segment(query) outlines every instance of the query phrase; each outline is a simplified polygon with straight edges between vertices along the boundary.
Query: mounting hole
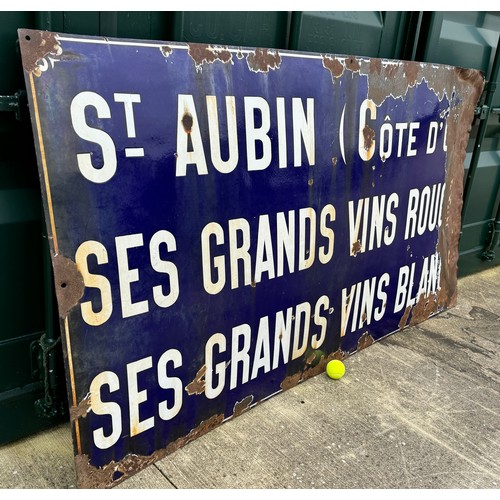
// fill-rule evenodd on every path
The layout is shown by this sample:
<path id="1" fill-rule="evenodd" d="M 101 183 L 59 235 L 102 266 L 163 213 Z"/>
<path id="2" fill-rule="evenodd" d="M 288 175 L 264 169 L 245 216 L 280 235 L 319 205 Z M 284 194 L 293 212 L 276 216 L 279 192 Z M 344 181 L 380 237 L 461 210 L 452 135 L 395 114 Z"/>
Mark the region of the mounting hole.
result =
<path id="1" fill-rule="evenodd" d="M 64 289 L 65 288 L 67 287 L 67 283 L 66 282 L 62 282 L 60 285 L 60 287 Z"/>
<path id="2" fill-rule="evenodd" d="M 118 480 L 120 478 L 125 474 L 117 469 L 113 474 L 112 479 L 114 481 Z"/>
<path id="3" fill-rule="evenodd" d="M 29 41 L 31 40 L 31 37 L 28 35 L 26 35 L 25 38 L 28 42 Z"/>

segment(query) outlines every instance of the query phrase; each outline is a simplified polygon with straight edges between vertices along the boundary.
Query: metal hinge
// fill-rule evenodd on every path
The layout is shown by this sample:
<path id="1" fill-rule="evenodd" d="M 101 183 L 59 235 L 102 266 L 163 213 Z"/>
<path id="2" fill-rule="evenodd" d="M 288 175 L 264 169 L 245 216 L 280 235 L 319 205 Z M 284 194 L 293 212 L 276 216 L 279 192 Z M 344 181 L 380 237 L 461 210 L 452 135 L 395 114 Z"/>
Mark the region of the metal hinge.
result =
<path id="1" fill-rule="evenodd" d="M 474 112 L 475 118 L 479 117 L 479 120 L 484 120 L 488 118 L 489 114 L 496 114 L 500 115 L 500 108 L 490 108 L 486 105 L 481 105 L 483 106 L 478 106 L 476 107 Z"/>
<path id="2" fill-rule="evenodd" d="M 55 340 L 47 340 L 45 332 L 39 339 L 31 343 L 31 360 L 32 376 L 33 380 L 42 381 L 44 389 L 44 397 L 34 402 L 35 410 L 39 417 L 46 418 L 52 418 L 65 414 L 65 402 L 59 397 L 55 369 L 54 356 L 56 355 L 55 349 L 60 342 L 60 337 Z"/>
<path id="3" fill-rule="evenodd" d="M 22 90 L 18 90 L 15 94 L 11 95 L 0 95 L 0 111 L 9 112 L 14 112 L 17 120 L 24 120 L 26 115 L 27 109 L 27 98 L 26 91 Z"/>

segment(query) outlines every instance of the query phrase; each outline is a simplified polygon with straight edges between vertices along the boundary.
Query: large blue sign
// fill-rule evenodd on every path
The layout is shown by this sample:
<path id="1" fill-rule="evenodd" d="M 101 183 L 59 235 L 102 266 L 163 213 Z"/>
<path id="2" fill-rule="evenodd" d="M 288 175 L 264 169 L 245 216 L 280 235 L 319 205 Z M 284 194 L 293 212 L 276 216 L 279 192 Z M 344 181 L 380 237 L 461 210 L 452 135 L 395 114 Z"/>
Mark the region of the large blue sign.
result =
<path id="1" fill-rule="evenodd" d="M 233 48 L 87 37 L 23 30 L 19 31 L 53 261 L 64 345 L 79 486 L 109 486 L 261 401 L 323 371 L 328 360 L 341 359 L 383 337 L 454 304 L 456 293 L 456 268 L 460 198 L 466 139 L 483 80 L 477 72 L 427 64 L 269 50 Z"/>

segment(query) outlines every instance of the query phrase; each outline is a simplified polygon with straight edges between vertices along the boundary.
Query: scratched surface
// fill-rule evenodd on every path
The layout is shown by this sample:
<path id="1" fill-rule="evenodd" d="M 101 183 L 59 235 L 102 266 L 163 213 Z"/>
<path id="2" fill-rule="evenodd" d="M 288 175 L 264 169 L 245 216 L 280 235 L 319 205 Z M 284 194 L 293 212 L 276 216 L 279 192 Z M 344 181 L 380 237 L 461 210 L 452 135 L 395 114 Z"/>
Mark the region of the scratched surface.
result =
<path id="1" fill-rule="evenodd" d="M 263 400 L 323 371 L 328 359 L 343 358 L 408 325 L 413 325 L 455 304 L 463 165 L 470 123 L 484 81 L 477 71 L 421 63 L 265 50 L 116 40 L 21 30 L 19 34 L 51 246 L 65 354 L 78 483 L 81 487 L 110 487 Z M 111 138 L 116 164 L 110 176 L 104 136 L 84 135 L 71 105 L 90 91 L 101 97 L 79 114 L 87 127 Z M 85 154 L 100 182 L 91 181 L 77 161 Z M 207 96 L 216 96 L 219 134 L 215 134 Z M 411 226 L 408 215 L 421 200 L 424 215 Z M 408 281 L 403 301 L 400 282 Z M 219 169 L 213 165 L 219 145 Z M 82 248 L 94 249 L 81 259 Z M 230 133 L 233 118 L 237 136 Z"/>

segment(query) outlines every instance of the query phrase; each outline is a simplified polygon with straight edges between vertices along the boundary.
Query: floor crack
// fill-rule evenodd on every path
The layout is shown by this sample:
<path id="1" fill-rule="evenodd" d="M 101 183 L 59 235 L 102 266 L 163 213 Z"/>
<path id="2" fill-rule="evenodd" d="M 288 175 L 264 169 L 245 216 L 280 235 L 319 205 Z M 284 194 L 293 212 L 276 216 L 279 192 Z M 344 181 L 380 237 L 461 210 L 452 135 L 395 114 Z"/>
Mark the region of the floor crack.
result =
<path id="1" fill-rule="evenodd" d="M 162 475 L 173 487 L 175 489 L 179 489 L 178 486 L 173 483 L 170 479 L 157 465 L 158 464 L 153 464 L 153 465 Z"/>

